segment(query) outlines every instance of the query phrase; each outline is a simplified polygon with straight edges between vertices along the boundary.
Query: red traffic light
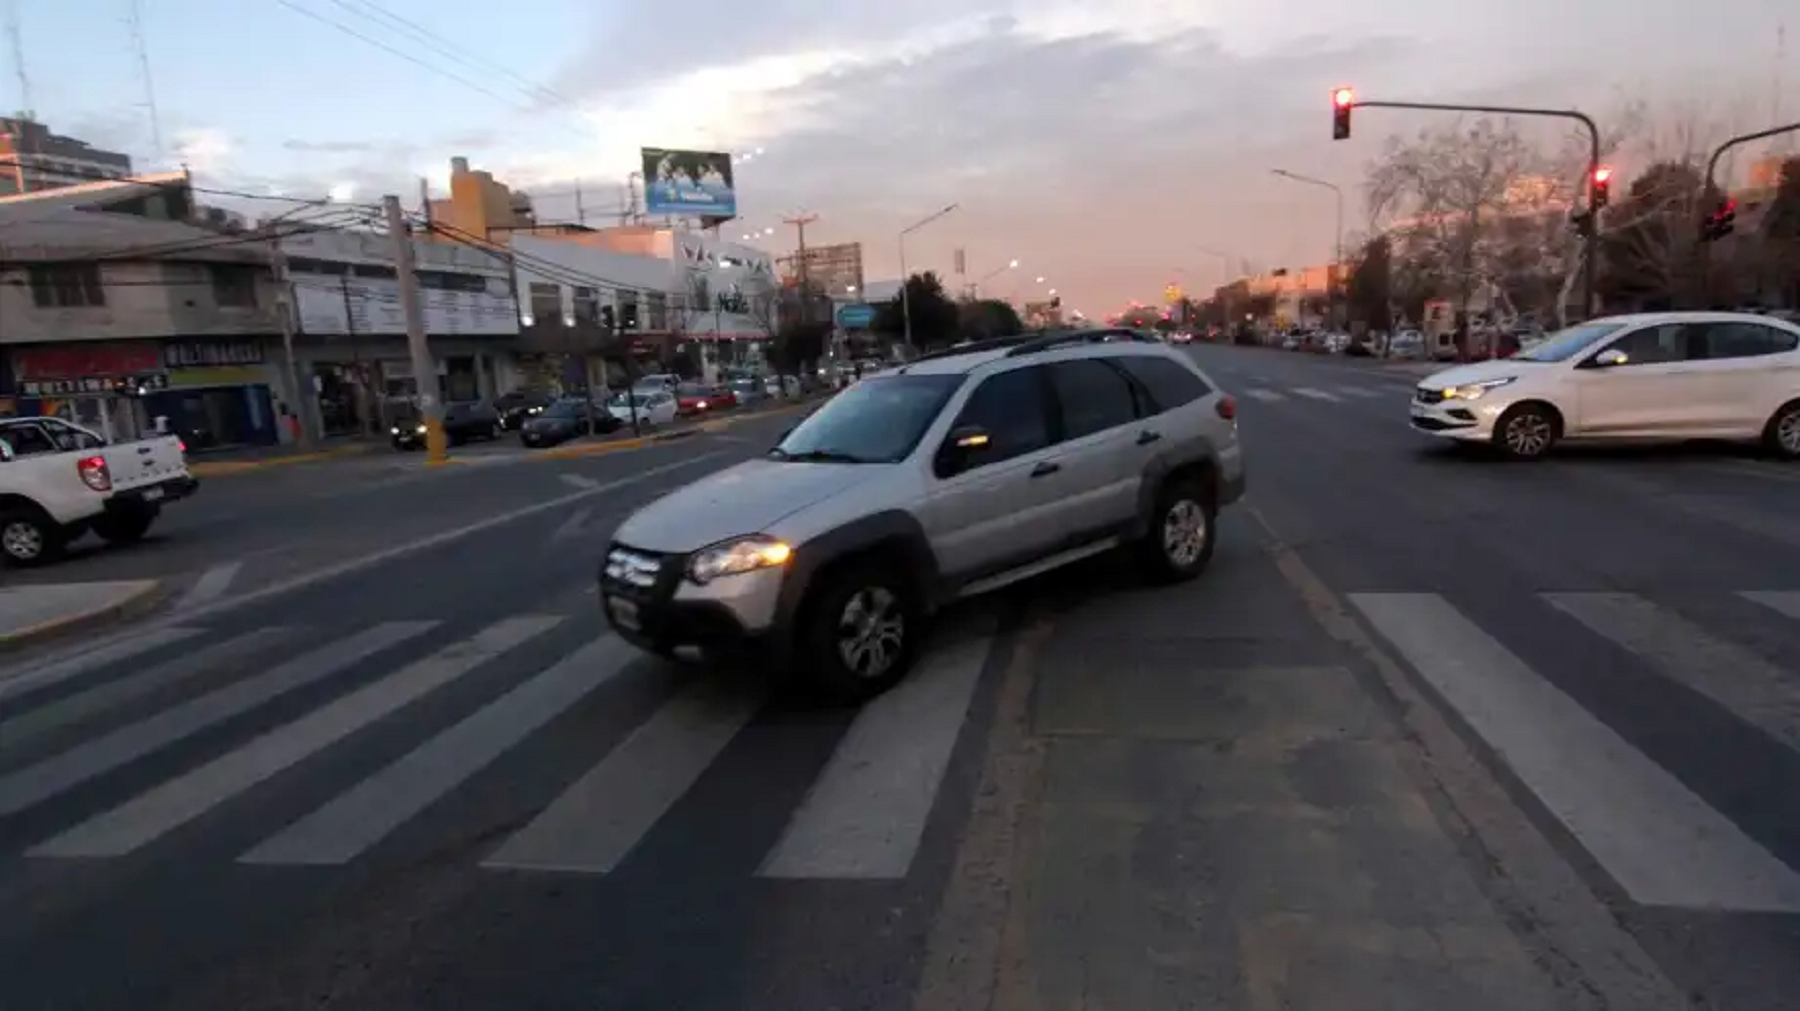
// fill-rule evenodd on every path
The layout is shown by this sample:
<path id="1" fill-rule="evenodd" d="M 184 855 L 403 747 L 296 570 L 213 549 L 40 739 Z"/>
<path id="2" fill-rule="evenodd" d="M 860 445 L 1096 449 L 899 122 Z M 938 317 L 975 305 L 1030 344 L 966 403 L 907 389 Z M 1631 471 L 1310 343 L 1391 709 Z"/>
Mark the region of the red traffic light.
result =
<path id="1" fill-rule="evenodd" d="M 1354 94 L 1353 89 L 1346 87 L 1335 88 L 1332 94 L 1333 106 L 1339 109 L 1348 109 L 1354 105 Z"/>
<path id="2" fill-rule="evenodd" d="M 1595 184 L 1603 185 L 1609 182 L 1613 171 L 1610 167 L 1601 166 L 1594 169 L 1593 174 L 1593 180 Z"/>

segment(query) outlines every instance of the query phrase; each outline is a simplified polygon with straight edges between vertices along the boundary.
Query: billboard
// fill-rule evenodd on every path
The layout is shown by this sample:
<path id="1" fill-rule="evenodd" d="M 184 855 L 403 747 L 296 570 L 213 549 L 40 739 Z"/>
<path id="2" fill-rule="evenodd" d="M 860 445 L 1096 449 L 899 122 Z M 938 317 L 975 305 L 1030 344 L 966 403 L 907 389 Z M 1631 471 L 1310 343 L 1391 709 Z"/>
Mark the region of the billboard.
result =
<path id="1" fill-rule="evenodd" d="M 866 330 L 872 325 L 877 313 L 876 307 L 865 303 L 853 303 L 839 306 L 836 316 L 837 327 L 846 330 Z"/>
<path id="2" fill-rule="evenodd" d="M 653 216 L 696 216 L 719 222 L 733 218 L 737 215 L 731 157 L 730 153 L 654 148 L 641 148 L 646 214 Z"/>

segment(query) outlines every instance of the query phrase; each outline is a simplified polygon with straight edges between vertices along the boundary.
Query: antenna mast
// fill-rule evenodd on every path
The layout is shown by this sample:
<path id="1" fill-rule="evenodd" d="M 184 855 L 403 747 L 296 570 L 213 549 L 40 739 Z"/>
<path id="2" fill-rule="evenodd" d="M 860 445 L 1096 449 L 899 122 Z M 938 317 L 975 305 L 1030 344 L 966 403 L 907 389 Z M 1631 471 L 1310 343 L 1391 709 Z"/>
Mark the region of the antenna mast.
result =
<path id="1" fill-rule="evenodd" d="M 31 89 L 25 59 L 20 23 L 20 0 L 6 0 L 5 15 L 5 29 L 10 46 L 13 63 L 20 89 L 21 111 L 25 118 L 35 120 Z"/>
<path id="2" fill-rule="evenodd" d="M 142 27 L 141 0 L 128 0 L 127 22 L 139 69 L 144 94 L 154 156 L 160 167 L 164 154 L 160 123 L 147 47 Z"/>

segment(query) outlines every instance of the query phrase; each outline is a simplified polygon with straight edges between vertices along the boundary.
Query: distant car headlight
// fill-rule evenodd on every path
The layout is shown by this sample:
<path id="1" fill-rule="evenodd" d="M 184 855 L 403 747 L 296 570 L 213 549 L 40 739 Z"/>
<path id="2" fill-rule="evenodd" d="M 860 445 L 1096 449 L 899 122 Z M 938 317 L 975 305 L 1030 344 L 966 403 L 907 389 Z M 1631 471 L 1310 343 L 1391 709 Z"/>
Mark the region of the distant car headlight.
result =
<path id="1" fill-rule="evenodd" d="M 703 585 L 720 577 L 784 565 L 792 556 L 792 547 L 777 539 L 758 535 L 744 537 L 714 545 L 697 552 L 688 565 L 688 575 L 695 583 Z"/>
<path id="2" fill-rule="evenodd" d="M 396 436 L 400 434 L 400 430 L 397 426 L 391 428 L 391 434 Z"/>
<path id="3" fill-rule="evenodd" d="M 1443 391 L 1444 399 L 1474 400 L 1479 399 L 1491 390 L 1513 383 L 1517 377 L 1508 377 L 1447 388 Z"/>
<path id="4" fill-rule="evenodd" d="M 427 429 L 426 425 L 422 424 L 415 427 L 415 433 L 422 435 L 426 433 Z"/>

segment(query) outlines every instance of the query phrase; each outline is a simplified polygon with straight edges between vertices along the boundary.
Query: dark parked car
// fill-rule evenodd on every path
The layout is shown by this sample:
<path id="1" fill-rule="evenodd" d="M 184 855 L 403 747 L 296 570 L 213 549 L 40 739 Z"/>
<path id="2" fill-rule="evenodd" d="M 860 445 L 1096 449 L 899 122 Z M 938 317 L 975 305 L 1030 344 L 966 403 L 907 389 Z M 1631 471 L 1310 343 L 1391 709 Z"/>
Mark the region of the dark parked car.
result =
<path id="1" fill-rule="evenodd" d="M 542 412 L 558 399 L 551 394 L 527 391 L 515 391 L 499 397 L 495 404 L 503 428 L 510 431 L 520 430 L 526 421 Z"/>
<path id="2" fill-rule="evenodd" d="M 555 402 L 525 421 L 520 431 L 521 442 L 525 447 L 538 448 L 555 446 L 584 434 L 607 434 L 620 427 L 620 422 L 602 404 L 591 407 L 581 399 L 562 399 Z"/>
<path id="3" fill-rule="evenodd" d="M 448 443 L 454 446 L 478 439 L 497 439 L 504 433 L 498 411 L 486 401 L 463 401 L 445 404 L 443 426 Z M 397 422 L 390 428 L 391 440 L 396 449 L 405 450 L 423 448 L 425 444 L 425 425 L 414 416 Z"/>

